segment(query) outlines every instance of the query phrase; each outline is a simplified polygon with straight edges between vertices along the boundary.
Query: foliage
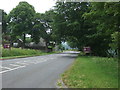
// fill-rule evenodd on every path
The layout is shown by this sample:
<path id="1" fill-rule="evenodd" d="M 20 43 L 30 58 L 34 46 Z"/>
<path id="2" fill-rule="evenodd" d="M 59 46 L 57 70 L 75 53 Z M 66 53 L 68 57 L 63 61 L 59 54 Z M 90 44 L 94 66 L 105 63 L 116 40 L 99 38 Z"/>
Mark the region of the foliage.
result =
<path id="1" fill-rule="evenodd" d="M 82 50 L 84 46 L 90 46 L 92 51 L 92 54 L 98 56 L 107 56 L 107 55 L 111 49 L 116 50 L 119 45 L 119 41 L 115 41 L 113 40 L 116 34 L 115 33 L 119 31 L 120 23 L 119 21 L 120 17 L 120 2 L 100 2 L 102 3 L 96 2 L 57 2 L 55 7 L 51 10 L 47 11 L 44 13 L 36 13 L 33 6 L 29 4 L 26 2 L 21 2 L 8 14 L 8 18 L 5 12 L 3 12 L 3 28 L 5 28 L 3 32 L 10 31 L 11 39 L 13 42 L 17 39 L 22 39 L 24 44 L 23 46 L 25 45 L 26 39 L 26 34 L 31 34 L 33 42 L 38 43 L 41 37 L 45 40 L 47 49 L 49 45 L 50 47 L 50 42 L 56 42 L 56 44 L 59 44 L 66 41 L 69 42 L 70 46 L 75 47 L 76 47 L 80 50 Z M 118 45 L 113 45 L 114 43 L 118 43 Z"/>
<path id="2" fill-rule="evenodd" d="M 45 40 L 46 44 L 46 48 L 47 48 L 50 42 L 51 40 L 52 42 L 51 32 L 52 28 L 51 27 L 52 17 L 53 11 L 52 10 L 48 11 L 47 10 L 44 14 L 36 13 L 33 6 L 26 2 L 21 2 L 9 13 L 8 18 L 8 29 L 10 32 L 11 37 L 11 41 L 14 42 L 18 39 L 22 39 L 23 43 L 23 47 L 25 47 L 26 39 L 26 34 L 30 34 L 31 36 L 32 41 L 36 43 L 39 43 L 40 38 L 43 38 Z"/>
<path id="3" fill-rule="evenodd" d="M 117 50 L 118 44 L 117 45 L 118 41 L 118 32 L 115 32 L 111 35 L 112 39 L 112 43 L 109 45 L 115 50 Z"/>
<path id="4" fill-rule="evenodd" d="M 24 43 L 23 48 L 25 44 L 25 38 L 26 34 L 29 34 L 32 28 L 32 20 L 34 16 L 35 12 L 34 7 L 26 2 L 20 2 L 19 5 L 15 6 L 17 7 L 13 9 L 10 13 L 8 17 L 9 21 L 9 27 L 8 27 L 11 31 L 12 35 L 11 33 L 12 38 L 16 38 L 16 36 L 20 36 L 23 41 L 23 45 Z"/>
<path id="5" fill-rule="evenodd" d="M 112 43 L 109 44 L 109 45 L 112 49 L 113 51 L 114 49 L 119 58 L 120 60 L 120 53 L 119 55 L 120 51 L 120 42 L 119 44 L 120 40 L 120 32 L 115 32 L 111 35 L 112 39 Z"/>
<path id="6" fill-rule="evenodd" d="M 51 9 L 50 11 L 46 11 L 44 14 L 36 13 L 35 17 L 34 15 L 33 24 L 34 22 L 33 26 L 32 33 L 31 31 L 33 42 L 34 40 L 37 44 L 39 42 L 40 38 L 43 38 L 46 44 L 46 51 L 48 51 L 48 46 L 54 47 L 53 46 L 52 44 L 51 46 L 51 40 L 53 43 L 52 34 L 52 27 L 51 29 L 52 17 L 53 12 Z"/>
<path id="7" fill-rule="evenodd" d="M 76 37 L 75 38 L 78 43 L 81 43 L 79 38 L 84 35 L 84 32 L 86 32 L 85 28 L 84 29 L 83 31 L 83 27 L 85 27 L 87 28 L 88 26 L 86 22 L 85 23 L 83 19 L 85 18 L 82 17 L 83 13 L 87 11 L 88 5 L 87 7 L 87 3 L 56 3 L 55 12 L 56 14 L 54 18 L 54 32 L 59 41 L 62 40 L 60 41 L 64 41 L 72 37 Z"/>
<path id="8" fill-rule="evenodd" d="M 15 48 L 11 48 L 11 50 L 7 49 L 2 49 L 2 57 L 5 57 L 16 56 L 29 55 L 35 55 L 39 54 L 39 56 L 42 52 L 38 50 L 34 50 L 26 49 Z"/>
<path id="9" fill-rule="evenodd" d="M 44 29 L 44 27 L 41 21 L 41 16 L 40 18 L 41 14 L 37 13 L 36 13 L 33 20 L 33 27 L 31 33 L 33 41 L 35 41 L 35 43 L 39 43 L 40 37 L 43 35 L 45 34 L 40 32 L 46 31 Z"/>
<path id="10" fill-rule="evenodd" d="M 42 33 L 41 36 L 46 42 L 48 44 L 51 42 L 49 41 L 53 41 L 52 34 L 52 25 L 54 13 L 53 10 L 48 10 L 50 11 L 46 11 L 43 15 L 42 13 L 40 17 L 41 18 L 41 22 L 42 22 L 44 27 L 44 31 L 40 32 Z"/>
<path id="11" fill-rule="evenodd" d="M 120 3 L 114 3 L 110 2 L 108 3 L 102 2 L 104 3 L 97 3 L 99 2 L 95 3 L 96 2 L 92 3 L 91 4 L 90 11 L 89 13 L 85 13 L 84 16 L 87 19 L 92 21 L 93 25 L 97 26 L 96 27 L 95 30 L 96 28 L 96 33 L 95 33 L 91 35 L 90 34 L 90 39 L 94 41 L 95 42 L 90 43 L 91 48 L 92 46 L 92 51 L 96 54 L 103 56 L 106 56 L 107 54 L 107 50 L 111 49 L 110 48 L 109 45 L 112 41 L 111 34 L 112 34 L 117 31 L 119 30 L 118 18 L 120 17 L 120 12 L 119 7 L 118 7 Z"/>
<path id="12" fill-rule="evenodd" d="M 94 55 L 103 56 L 107 56 L 108 51 L 110 48 L 109 44 L 112 42 L 111 34 L 119 30 L 119 24 L 118 20 L 120 16 L 120 3 L 106 2 L 98 3 L 100 2 L 88 3 L 84 2 L 80 3 L 67 3 L 61 2 L 63 3 L 56 3 L 55 11 L 56 15 L 54 17 L 54 32 L 56 36 L 58 41 L 63 41 L 67 40 L 67 41 L 71 42 L 71 45 L 75 44 L 81 51 L 84 46 L 90 46 Z"/>
<path id="13" fill-rule="evenodd" d="M 26 39 L 26 43 L 28 43 L 32 42 L 32 39 L 27 37 Z"/>
<path id="14" fill-rule="evenodd" d="M 39 50 L 29 49 L 13 48 L 9 49 L 11 50 L 7 49 L 2 49 L 2 57 L 1 55 L 2 59 L 6 59 L 15 58 L 22 57 L 35 56 L 45 55 L 50 54 L 59 53 L 61 52 L 52 52 L 46 53 Z"/>
<path id="15" fill-rule="evenodd" d="M 85 56 L 79 56 L 72 66 L 71 65 L 70 69 L 65 72 L 62 76 L 63 81 L 65 84 L 66 85 L 70 88 L 118 88 L 118 62 L 116 61 L 112 58 L 95 57 Z"/>

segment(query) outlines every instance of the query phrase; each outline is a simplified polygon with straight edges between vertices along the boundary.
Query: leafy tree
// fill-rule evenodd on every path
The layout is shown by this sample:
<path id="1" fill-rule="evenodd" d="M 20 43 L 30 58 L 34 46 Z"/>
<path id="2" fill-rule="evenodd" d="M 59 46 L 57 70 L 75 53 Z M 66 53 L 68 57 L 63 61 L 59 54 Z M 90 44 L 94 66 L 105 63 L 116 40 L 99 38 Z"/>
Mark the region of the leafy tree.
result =
<path id="1" fill-rule="evenodd" d="M 72 43 L 72 42 L 77 44 L 73 44 L 75 45 L 80 49 L 82 49 L 83 46 L 89 46 L 92 48 L 92 52 L 94 55 L 103 56 L 107 56 L 108 50 L 110 47 L 109 45 L 112 41 L 111 34 L 119 30 L 120 22 L 118 21 L 120 18 L 120 3 L 107 2 L 97 3 L 99 2 L 89 3 L 66 3 L 62 2 L 64 3 L 57 3 L 55 8 L 55 12 L 56 14 L 54 18 L 54 32 L 58 40 L 62 41 L 67 40 Z"/>
<path id="2" fill-rule="evenodd" d="M 63 41 L 68 40 L 73 42 L 76 43 L 77 47 L 80 48 L 81 48 L 87 44 L 85 43 L 84 43 L 86 38 L 87 32 L 88 34 L 91 33 L 91 32 L 92 31 L 87 29 L 91 27 L 88 22 L 87 20 L 86 20 L 82 17 L 84 13 L 89 11 L 88 9 L 89 3 L 85 3 L 85 2 L 83 3 L 57 3 L 55 8 L 56 8 L 55 10 L 56 14 L 54 18 L 54 32 L 56 36 L 59 40 L 59 41 Z"/>
<path id="3" fill-rule="evenodd" d="M 33 23 L 35 23 L 33 25 L 33 29 L 31 33 L 32 33 L 33 42 L 34 40 L 37 44 L 38 43 L 41 37 L 45 40 L 46 44 L 46 51 L 49 51 L 47 50 L 49 45 L 50 45 L 50 41 L 52 41 L 52 37 L 51 36 L 52 30 L 51 26 L 52 18 L 51 19 L 52 15 L 51 16 L 52 12 L 53 11 L 46 11 L 45 14 L 36 13 L 36 15 L 35 15 Z"/>
<path id="4" fill-rule="evenodd" d="M 119 32 L 115 32 L 111 35 L 112 39 L 112 43 L 109 44 L 113 51 L 114 49 L 116 53 L 114 54 L 117 54 L 119 57 L 120 58 L 119 54 L 120 52 L 119 50 L 120 46 L 120 42 L 119 44 L 120 40 L 120 33 Z"/>
<path id="5" fill-rule="evenodd" d="M 68 45 L 72 48 L 76 48 L 78 43 L 75 42 L 77 42 L 75 38 L 74 37 L 72 38 L 71 39 L 67 41 Z M 74 41 L 74 42 L 73 43 L 73 41 Z"/>
<path id="6" fill-rule="evenodd" d="M 41 39 L 41 34 L 44 34 L 40 32 L 43 31 L 44 31 L 44 27 L 41 21 L 41 17 L 40 16 L 41 14 L 40 13 L 36 13 L 33 19 L 33 27 L 31 33 L 33 42 L 34 41 L 36 42 L 34 43 L 39 43 L 40 37 Z"/>
<path id="7" fill-rule="evenodd" d="M 91 39 L 91 40 L 95 41 L 91 43 L 91 46 L 93 50 L 94 54 L 96 54 L 100 56 L 107 56 L 107 52 L 108 54 L 107 50 L 110 49 L 109 45 L 112 41 L 111 34 L 112 34 L 117 31 L 119 30 L 119 26 L 120 24 L 118 24 L 118 19 L 120 16 L 120 12 L 119 14 L 120 10 L 118 9 L 120 9 L 119 5 L 120 3 L 114 3 L 110 2 L 108 3 L 102 2 L 104 3 L 93 2 L 95 3 L 91 3 L 89 9 L 90 7 L 90 11 L 89 13 L 85 13 L 84 16 L 85 17 L 87 17 L 87 19 L 91 20 L 93 25 L 95 25 L 96 33 L 95 33 L 92 35 L 90 35 Z"/>
<path id="8" fill-rule="evenodd" d="M 16 36 L 20 36 L 23 41 L 23 48 L 25 45 L 25 38 L 26 34 L 29 34 L 32 28 L 32 21 L 35 14 L 35 12 L 34 7 L 26 2 L 20 2 L 19 5 L 15 6 L 17 7 L 15 8 L 10 12 L 9 17 L 9 29 L 11 30 L 12 36 L 14 39 Z"/>

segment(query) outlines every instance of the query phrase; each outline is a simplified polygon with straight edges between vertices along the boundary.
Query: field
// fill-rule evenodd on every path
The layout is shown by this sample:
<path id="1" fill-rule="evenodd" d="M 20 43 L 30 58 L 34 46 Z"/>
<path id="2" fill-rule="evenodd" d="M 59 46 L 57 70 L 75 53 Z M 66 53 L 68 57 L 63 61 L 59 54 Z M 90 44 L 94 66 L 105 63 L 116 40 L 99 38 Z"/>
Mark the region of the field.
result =
<path id="1" fill-rule="evenodd" d="M 87 56 L 79 56 L 71 67 L 62 75 L 62 79 L 66 86 L 70 88 L 117 88 L 118 86 L 118 64 L 116 59 L 110 58 L 101 57 Z"/>

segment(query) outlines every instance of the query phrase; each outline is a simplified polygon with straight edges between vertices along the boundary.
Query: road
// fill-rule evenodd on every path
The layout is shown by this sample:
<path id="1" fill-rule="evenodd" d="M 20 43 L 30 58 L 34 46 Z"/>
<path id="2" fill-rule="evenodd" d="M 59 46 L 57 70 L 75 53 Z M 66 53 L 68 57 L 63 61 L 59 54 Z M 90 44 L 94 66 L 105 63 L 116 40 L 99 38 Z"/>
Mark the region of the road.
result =
<path id="1" fill-rule="evenodd" d="M 77 56 L 78 54 L 78 52 L 70 51 L 69 51 L 62 53 L 58 54 L 54 54 L 41 56 L 31 57 L 23 58 L 11 59 L 3 61 L 1 61 L 0 62 L 2 62 L 2 66 L 0 66 L 0 68 L 3 70 L 0 72 L 2 75 L 2 88 L 56 88 L 56 83 L 60 76 L 64 71 L 68 69 L 68 68 L 73 62 Z"/>

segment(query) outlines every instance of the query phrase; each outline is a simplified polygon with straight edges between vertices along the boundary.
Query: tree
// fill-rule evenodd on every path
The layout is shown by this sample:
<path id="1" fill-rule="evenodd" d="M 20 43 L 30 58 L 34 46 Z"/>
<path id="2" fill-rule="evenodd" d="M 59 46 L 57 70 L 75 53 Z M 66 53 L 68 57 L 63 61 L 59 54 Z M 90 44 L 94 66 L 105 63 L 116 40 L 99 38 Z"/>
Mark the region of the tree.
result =
<path id="1" fill-rule="evenodd" d="M 34 41 L 36 42 L 34 43 L 39 43 L 39 41 L 41 37 L 41 35 L 44 34 L 40 32 L 43 31 L 44 31 L 44 27 L 41 21 L 41 16 L 40 18 L 41 14 L 40 13 L 36 13 L 33 19 L 33 27 L 31 33 L 33 42 Z"/>
<path id="2" fill-rule="evenodd" d="M 9 29 L 11 30 L 12 36 L 13 38 L 17 36 L 19 36 L 23 41 L 23 47 L 25 47 L 25 38 L 26 34 L 29 34 L 32 28 L 32 21 L 35 14 L 35 12 L 34 7 L 26 2 L 20 2 L 19 5 L 15 6 L 17 7 L 15 8 L 10 12 L 9 17 Z"/>
<path id="3" fill-rule="evenodd" d="M 83 49 L 81 48 L 87 44 L 85 43 L 84 43 L 86 38 L 86 34 L 92 33 L 90 32 L 92 31 L 87 29 L 91 27 L 88 22 L 87 20 L 86 20 L 82 17 L 84 13 L 89 11 L 88 9 L 89 3 L 83 2 L 85 3 L 57 3 L 55 9 L 56 14 L 54 18 L 54 32 L 56 36 L 59 40 L 57 41 L 63 41 L 68 40 L 73 42 L 76 43 L 77 47 L 81 49 Z"/>
<path id="4" fill-rule="evenodd" d="M 117 31 L 119 30 L 119 24 L 120 26 L 118 19 L 120 16 L 120 3 L 115 3 L 111 2 L 107 3 L 103 2 L 104 3 L 93 2 L 95 3 L 90 3 L 90 12 L 84 14 L 84 17 L 87 19 L 91 20 L 93 25 L 95 25 L 96 33 L 95 33 L 92 35 L 90 35 L 91 39 L 91 40 L 95 41 L 91 43 L 92 48 L 94 53 L 100 56 L 107 56 L 108 50 L 109 49 L 110 49 L 109 45 L 112 41 L 111 34 L 112 34 Z"/>
<path id="5" fill-rule="evenodd" d="M 103 56 L 107 56 L 108 51 L 110 48 L 109 44 L 112 42 L 111 34 L 119 30 L 120 24 L 120 22 L 118 21 L 120 18 L 120 3 L 107 2 L 97 3 L 99 2 L 89 3 L 66 3 L 62 2 L 64 3 L 57 3 L 55 8 L 55 12 L 56 14 L 54 18 L 54 32 L 56 36 L 57 38 L 58 36 L 58 40 L 62 41 L 67 40 L 70 42 L 76 43 L 75 45 L 80 49 L 82 49 L 83 46 L 90 46 L 94 55 Z"/>
<path id="6" fill-rule="evenodd" d="M 112 43 L 109 44 L 112 50 L 114 50 L 115 54 L 114 52 L 115 56 L 114 54 L 115 57 L 117 54 L 119 61 L 120 59 L 120 32 L 115 32 L 111 35 L 112 39 Z"/>
<path id="7" fill-rule="evenodd" d="M 51 35 L 52 31 L 51 24 L 52 20 L 51 15 L 52 17 L 51 13 L 52 15 L 52 10 L 48 11 L 46 11 L 45 14 L 36 13 L 36 16 L 35 14 L 34 19 L 33 24 L 34 22 L 33 27 L 33 29 L 31 33 L 32 34 L 33 42 L 34 40 L 37 44 L 39 42 L 40 38 L 43 38 L 45 40 L 46 46 L 46 51 L 48 51 L 48 46 L 50 45 L 50 41 L 52 41 L 52 39 Z"/>

